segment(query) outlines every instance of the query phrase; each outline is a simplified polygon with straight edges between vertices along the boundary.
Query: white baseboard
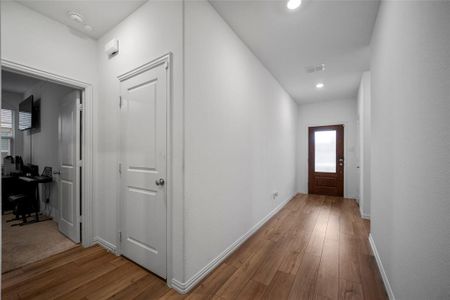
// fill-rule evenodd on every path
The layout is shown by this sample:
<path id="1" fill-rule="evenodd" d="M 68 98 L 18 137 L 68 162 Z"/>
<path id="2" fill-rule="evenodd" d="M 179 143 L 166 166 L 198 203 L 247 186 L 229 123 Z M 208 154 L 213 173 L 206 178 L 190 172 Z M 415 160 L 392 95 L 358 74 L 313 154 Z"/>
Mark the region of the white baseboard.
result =
<path id="1" fill-rule="evenodd" d="M 261 227 L 273 216 L 285 206 L 288 202 L 294 198 L 298 194 L 295 194 L 286 200 L 281 203 L 262 219 L 256 224 L 247 232 L 239 238 L 221 253 L 198 272 L 185 282 L 181 282 L 173 278 L 171 281 L 172 288 L 176 290 L 179 293 L 184 294 L 190 291 L 194 287 L 205 277 L 218 266 L 232 253 L 238 248 L 251 236 Z"/>
<path id="2" fill-rule="evenodd" d="M 365 214 L 361 214 L 361 218 L 363 219 L 370 220 L 370 215 Z"/>
<path id="3" fill-rule="evenodd" d="M 363 212 L 363 210 L 361 206 L 359 206 L 360 214 L 361 218 L 365 219 L 370 220 L 370 215 Z"/>
<path id="4" fill-rule="evenodd" d="M 371 248 L 376 260 L 377 265 L 381 274 L 383 282 L 385 286 L 388 296 L 390 300 L 395 300 L 395 295 L 394 297 L 393 291 L 389 282 L 387 275 L 383 266 L 377 249 L 375 243 L 371 234 L 369 234 L 369 241 Z"/>
<path id="5" fill-rule="evenodd" d="M 116 245 L 113 244 L 97 236 L 94 239 L 94 244 L 97 244 L 101 246 L 107 250 L 117 255 L 118 255 L 117 249 Z"/>
<path id="6" fill-rule="evenodd" d="M 360 214 L 361 218 L 365 219 L 370 220 L 370 215 L 368 214 L 363 213 L 365 212 L 360 211 Z"/>

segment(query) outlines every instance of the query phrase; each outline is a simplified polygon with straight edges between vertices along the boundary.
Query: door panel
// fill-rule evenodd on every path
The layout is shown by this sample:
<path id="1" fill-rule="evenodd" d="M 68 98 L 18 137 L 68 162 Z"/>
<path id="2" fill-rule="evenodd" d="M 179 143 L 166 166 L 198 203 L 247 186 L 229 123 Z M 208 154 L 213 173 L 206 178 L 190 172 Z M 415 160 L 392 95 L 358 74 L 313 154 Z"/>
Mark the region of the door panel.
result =
<path id="1" fill-rule="evenodd" d="M 164 278 L 166 277 L 166 187 L 159 182 L 166 178 L 167 84 L 165 65 L 160 65 L 138 74 L 122 82 L 121 87 L 122 106 L 121 111 L 121 230 L 122 240 L 121 244 L 122 254 L 158 275 Z"/>
<path id="2" fill-rule="evenodd" d="M 79 91 L 74 91 L 64 97 L 61 103 L 59 121 L 59 150 L 60 166 L 59 189 L 59 219 L 58 226 L 60 231 L 76 243 L 80 243 L 80 231 L 79 196 L 78 185 L 80 173 L 78 165 L 79 155 L 80 132 L 79 127 L 80 113 L 78 107 L 81 95 Z"/>
<path id="3" fill-rule="evenodd" d="M 343 196 L 344 170 L 344 130 L 343 125 L 334 125 L 330 126 L 309 127 L 309 148 L 308 171 L 308 179 L 309 193 L 334 196 Z"/>

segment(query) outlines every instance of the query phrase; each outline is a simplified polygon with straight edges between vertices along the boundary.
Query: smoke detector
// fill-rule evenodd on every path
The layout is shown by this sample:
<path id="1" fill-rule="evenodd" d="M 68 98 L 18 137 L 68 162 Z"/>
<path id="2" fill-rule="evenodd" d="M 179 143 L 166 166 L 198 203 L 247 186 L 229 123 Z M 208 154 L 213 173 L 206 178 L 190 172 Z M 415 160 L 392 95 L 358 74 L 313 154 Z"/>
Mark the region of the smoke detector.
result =
<path id="1" fill-rule="evenodd" d="M 67 14 L 69 18 L 73 21 L 77 23 L 84 24 L 84 19 L 82 15 L 76 12 L 72 11 L 68 11 Z"/>
<path id="2" fill-rule="evenodd" d="M 86 23 L 84 18 L 80 13 L 73 11 L 68 11 L 67 14 L 68 17 L 74 22 L 78 24 L 78 27 L 84 29 L 84 31 L 88 32 L 92 32 L 94 29 L 92 26 Z"/>

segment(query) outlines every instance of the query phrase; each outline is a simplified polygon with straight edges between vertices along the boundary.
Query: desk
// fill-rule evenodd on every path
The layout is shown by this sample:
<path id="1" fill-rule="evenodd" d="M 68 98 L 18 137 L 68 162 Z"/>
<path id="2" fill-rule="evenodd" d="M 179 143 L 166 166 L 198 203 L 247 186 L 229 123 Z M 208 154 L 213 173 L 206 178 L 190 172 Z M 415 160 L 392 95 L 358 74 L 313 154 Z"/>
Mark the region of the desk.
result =
<path id="1" fill-rule="evenodd" d="M 28 223 L 27 222 L 24 214 L 35 213 L 35 220 L 32 222 L 39 222 L 40 202 L 39 183 L 49 183 L 53 181 L 52 177 L 46 176 L 22 176 L 15 174 L 9 176 L 2 176 L 2 183 L 3 187 L 2 192 L 2 213 L 7 209 L 12 209 L 11 204 L 8 200 L 8 196 L 13 195 L 21 194 L 25 194 L 29 196 L 27 200 L 21 204 L 20 214 L 23 215 L 23 219 L 24 223 Z M 16 213 L 16 219 L 18 216 Z"/>

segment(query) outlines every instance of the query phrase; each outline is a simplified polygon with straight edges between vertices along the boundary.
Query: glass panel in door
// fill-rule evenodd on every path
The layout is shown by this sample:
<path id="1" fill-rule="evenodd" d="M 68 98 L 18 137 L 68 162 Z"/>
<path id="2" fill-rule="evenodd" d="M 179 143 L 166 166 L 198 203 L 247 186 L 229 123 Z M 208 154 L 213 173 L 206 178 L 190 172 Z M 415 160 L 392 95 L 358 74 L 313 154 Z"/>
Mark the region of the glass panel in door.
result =
<path id="1" fill-rule="evenodd" d="M 336 130 L 328 130 L 326 131 L 316 131 L 314 137 L 315 147 L 315 163 L 314 167 L 316 172 L 336 173 Z"/>

